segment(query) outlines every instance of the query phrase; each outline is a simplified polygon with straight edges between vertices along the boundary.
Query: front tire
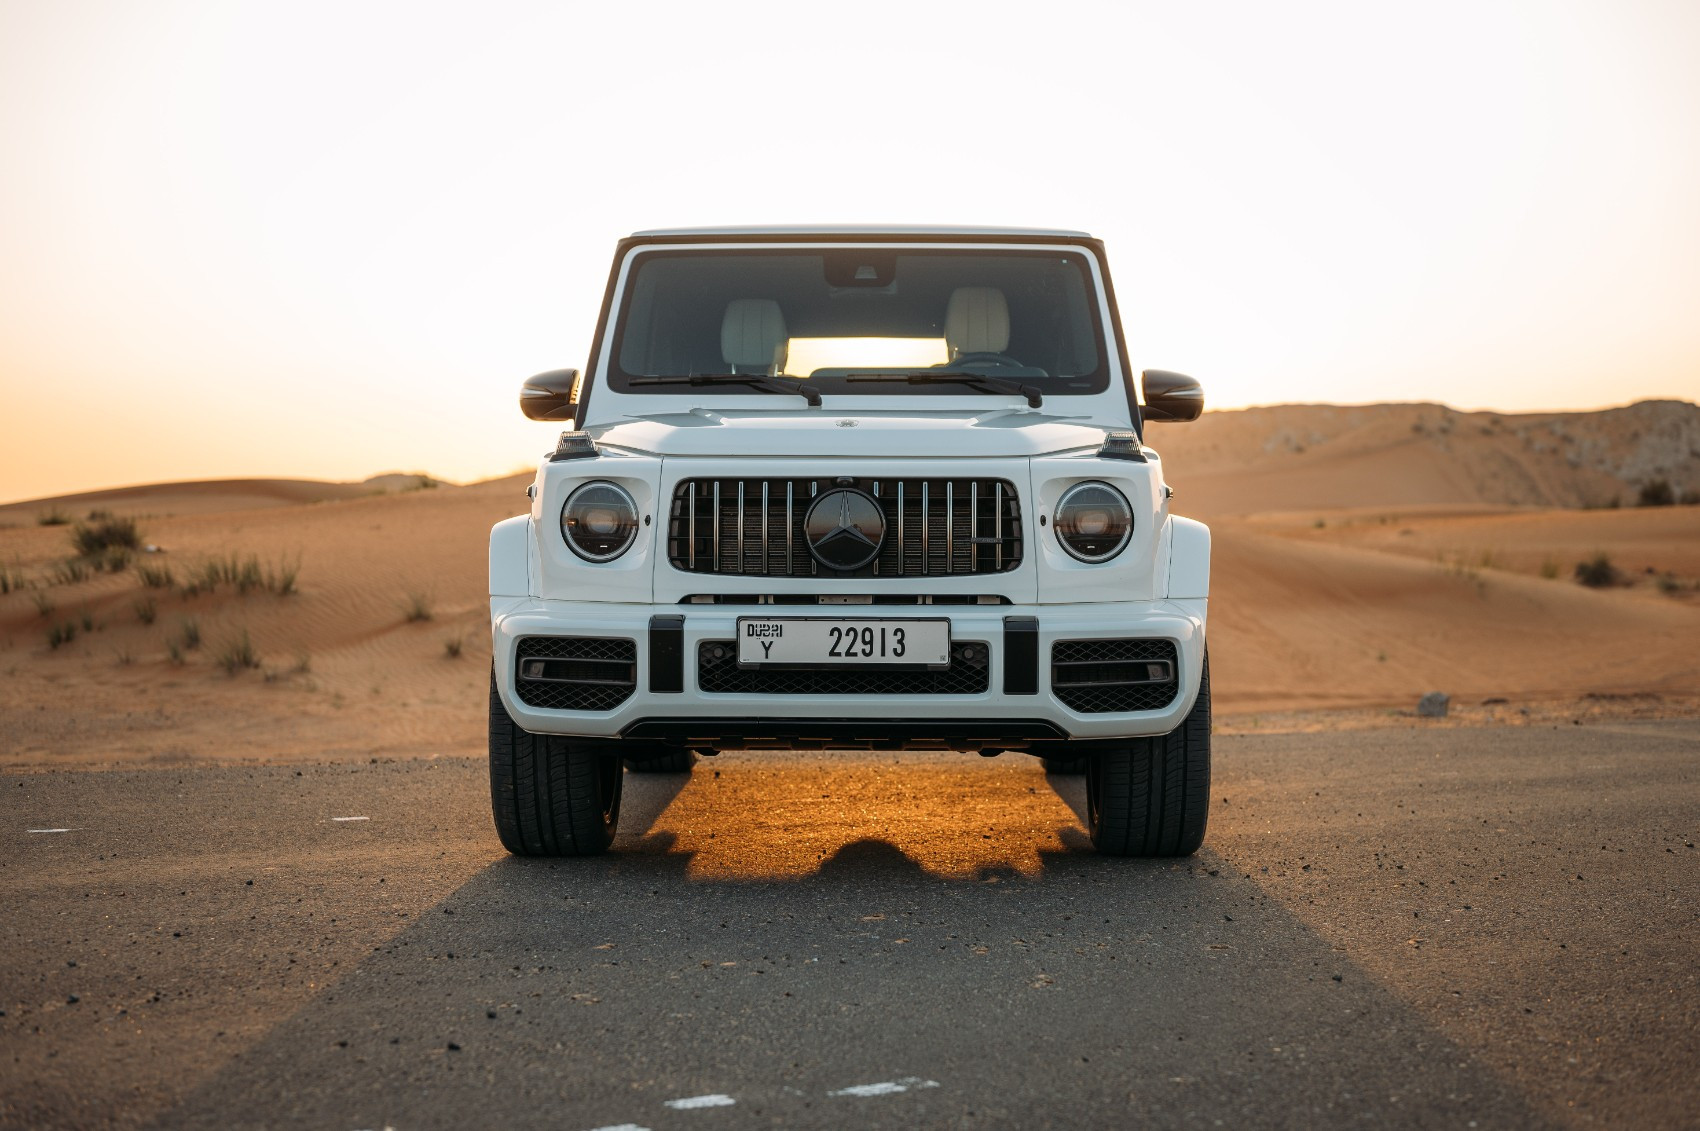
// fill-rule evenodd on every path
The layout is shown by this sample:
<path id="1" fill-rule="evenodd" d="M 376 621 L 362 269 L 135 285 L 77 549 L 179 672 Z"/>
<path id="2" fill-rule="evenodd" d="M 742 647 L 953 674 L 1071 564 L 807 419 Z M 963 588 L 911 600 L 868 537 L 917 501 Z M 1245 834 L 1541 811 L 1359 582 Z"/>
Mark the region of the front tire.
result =
<path id="1" fill-rule="evenodd" d="M 624 777 L 616 744 L 599 745 L 556 735 L 535 734 L 518 727 L 501 701 L 492 671 L 489 713 L 489 751 L 493 816 L 499 838 L 509 853 L 527 856 L 581 856 L 601 854 L 609 849 L 616 831 Z"/>
<path id="2" fill-rule="evenodd" d="M 1089 836 L 1100 854 L 1124 856 L 1181 856 L 1193 854 L 1203 842 L 1207 823 L 1211 757 L 1211 717 L 1208 655 L 1204 658 L 1198 698 L 1181 725 L 1167 735 L 1133 740 L 1125 748 L 1092 755 L 1087 770 Z"/>

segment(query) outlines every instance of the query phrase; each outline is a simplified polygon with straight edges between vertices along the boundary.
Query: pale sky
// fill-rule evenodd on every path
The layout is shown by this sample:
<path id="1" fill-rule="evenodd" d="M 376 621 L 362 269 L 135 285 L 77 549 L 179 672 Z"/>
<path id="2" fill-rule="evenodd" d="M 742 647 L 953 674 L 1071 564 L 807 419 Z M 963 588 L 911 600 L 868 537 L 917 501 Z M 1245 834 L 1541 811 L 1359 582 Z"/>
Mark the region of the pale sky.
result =
<path id="1" fill-rule="evenodd" d="M 1134 366 L 1192 373 L 1217 407 L 1290 401 L 1427 400 L 1501 410 L 1588 408 L 1652 397 L 1700 398 L 1700 3 L 1589 3 L 941 3 L 435 4 L 0 0 L 0 501 L 167 479 L 267 476 L 354 479 L 393 469 L 471 480 L 530 466 L 559 429 L 520 417 L 516 387 L 531 372 L 583 364 L 615 240 L 636 228 L 728 223 L 887 222 L 1082 227 L 1107 240 Z"/>

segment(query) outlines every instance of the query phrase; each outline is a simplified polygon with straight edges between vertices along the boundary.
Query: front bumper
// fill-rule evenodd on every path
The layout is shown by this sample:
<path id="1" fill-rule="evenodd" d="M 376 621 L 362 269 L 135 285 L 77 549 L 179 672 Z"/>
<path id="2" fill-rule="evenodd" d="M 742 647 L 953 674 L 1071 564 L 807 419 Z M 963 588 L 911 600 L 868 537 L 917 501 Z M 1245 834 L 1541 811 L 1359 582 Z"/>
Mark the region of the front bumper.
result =
<path id="1" fill-rule="evenodd" d="M 738 616 L 781 611 L 765 605 L 644 605 L 494 597 L 491 609 L 496 682 L 506 709 L 521 727 L 534 732 L 605 738 L 657 738 L 686 743 L 748 736 L 755 744 L 864 735 L 893 744 L 1014 746 L 1045 738 L 1102 739 L 1165 734 L 1180 724 L 1196 698 L 1204 661 L 1206 604 L 1204 599 L 1069 605 L 911 606 L 914 616 L 950 619 L 952 641 L 982 643 L 990 651 L 986 690 L 971 694 L 737 694 L 704 692 L 698 683 L 698 645 L 735 639 Z M 1056 642 L 1130 638 L 1166 639 L 1175 645 L 1178 687 L 1173 699 L 1159 710 L 1085 714 L 1071 709 L 1052 690 L 1050 656 Z M 618 706 L 606 711 L 552 710 L 526 705 L 516 691 L 518 643 L 527 637 L 565 637 L 628 639 L 635 647 L 636 686 Z M 1008 630 L 1011 620 L 1036 620 L 1037 670 Z M 854 606 L 787 610 L 781 615 L 857 615 Z M 654 648 L 667 654 L 652 656 L 652 617 L 668 617 L 668 634 Z M 1023 670 L 1012 686 L 1033 686 L 1032 693 L 1007 692 L 1005 677 L 1012 665 Z M 896 608 L 882 605 L 879 616 L 894 616 Z"/>

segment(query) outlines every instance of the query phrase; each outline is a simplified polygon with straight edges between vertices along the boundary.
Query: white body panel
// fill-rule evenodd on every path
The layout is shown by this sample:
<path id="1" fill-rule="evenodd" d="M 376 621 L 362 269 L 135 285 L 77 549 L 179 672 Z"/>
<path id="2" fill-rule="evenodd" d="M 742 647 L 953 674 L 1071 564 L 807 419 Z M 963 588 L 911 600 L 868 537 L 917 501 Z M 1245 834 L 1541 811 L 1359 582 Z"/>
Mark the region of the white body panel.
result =
<path id="1" fill-rule="evenodd" d="M 507 710 L 521 727 L 536 732 L 616 738 L 642 722 L 707 720 L 760 737 L 764 720 L 865 720 L 868 724 L 1042 722 L 1060 738 L 1105 739 L 1168 733 L 1184 720 L 1198 693 L 1204 659 L 1209 566 L 1209 529 L 1171 514 L 1160 461 L 1099 457 L 1106 433 L 1130 429 L 1128 383 L 1117 348 L 1106 347 L 1112 380 L 1102 393 L 1053 397 L 1034 409 L 1021 396 L 896 393 L 828 397 L 813 409 L 793 395 L 742 392 L 735 396 L 616 393 L 606 385 L 607 345 L 583 378 L 592 390 L 584 429 L 595 440 L 600 454 L 541 465 L 529 514 L 497 524 L 491 539 L 491 611 L 496 682 Z M 864 480 L 949 479 L 1008 482 L 1018 494 L 1023 553 L 1019 565 L 1007 571 L 922 577 L 707 573 L 678 568 L 668 558 L 669 510 L 679 484 L 689 480 L 829 480 L 839 475 Z M 989 652 L 988 686 L 980 694 L 734 694 L 705 692 L 698 679 L 698 644 L 735 640 L 739 616 L 863 616 L 949 620 L 951 642 L 982 643 Z M 1083 713 L 1069 708 L 1053 691 L 1052 646 L 1058 642 L 1133 639 L 1173 642 L 1176 694 L 1158 710 Z M 628 640 L 635 648 L 635 686 L 624 700 L 605 712 L 528 707 L 516 690 L 518 642 L 531 636 Z M 1063 550 L 1051 519 L 1065 490 L 1086 480 L 1110 484 L 1124 495 L 1135 517 L 1126 548 L 1106 563 L 1088 565 Z M 615 483 L 629 493 L 641 517 L 636 540 L 615 560 L 592 565 L 568 548 L 561 531 L 562 507 L 575 488 L 593 479 Z M 682 690 L 652 689 L 650 631 L 653 617 L 682 618 Z M 1005 692 L 1006 663 L 1018 647 L 1008 623 L 1023 617 L 1037 620 L 1037 686 L 1025 693 Z M 1116 319 L 1095 257 L 1088 254 L 1106 336 Z M 909 603 L 876 605 L 774 604 L 788 597 L 819 601 L 885 598 Z M 643 246 L 629 249 L 615 274 L 613 306 L 637 256 Z M 730 240 L 702 248 L 789 246 Z M 985 243 L 940 245 L 999 248 L 990 232 Z"/>

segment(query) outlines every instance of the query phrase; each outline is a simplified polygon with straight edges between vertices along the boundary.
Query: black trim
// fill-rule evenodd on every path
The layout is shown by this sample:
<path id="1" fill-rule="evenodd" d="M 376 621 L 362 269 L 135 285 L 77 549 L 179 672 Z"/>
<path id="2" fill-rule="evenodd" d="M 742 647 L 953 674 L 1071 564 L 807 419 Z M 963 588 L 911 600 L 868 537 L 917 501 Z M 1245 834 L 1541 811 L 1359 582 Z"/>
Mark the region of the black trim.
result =
<path id="1" fill-rule="evenodd" d="M 626 251 L 635 241 L 628 237 L 619 241 L 611 267 L 590 350 L 579 388 L 581 398 L 575 402 L 575 419 L 578 427 L 583 428 L 588 418 L 588 406 L 594 388 L 599 356 L 603 348 L 613 301 Z"/>
<path id="2" fill-rule="evenodd" d="M 1037 617 L 1004 617 L 1004 675 L 1003 692 L 1007 695 L 1032 695 L 1038 693 L 1039 665 L 1038 661 L 1039 645 Z"/>
<path id="3" fill-rule="evenodd" d="M 1120 357 L 1132 425 L 1143 443 L 1143 417 L 1135 381 L 1134 371 L 1131 367 L 1113 283 L 1102 241 L 1093 240 L 1094 250 L 1098 258 L 1107 303 L 1109 308 L 1115 345 Z"/>
<path id="4" fill-rule="evenodd" d="M 683 693 L 683 635 L 685 616 L 680 614 L 656 614 L 651 616 L 648 629 L 649 665 L 649 690 L 653 693 Z"/>
<path id="5" fill-rule="evenodd" d="M 639 719 L 622 730 L 621 739 L 657 740 L 680 745 L 732 749 L 755 745 L 875 746 L 897 748 L 912 744 L 945 745 L 958 749 L 1015 748 L 1037 741 L 1066 739 L 1068 734 L 1047 720 L 1010 720 L 859 719 L 717 718 L 682 719 Z"/>

